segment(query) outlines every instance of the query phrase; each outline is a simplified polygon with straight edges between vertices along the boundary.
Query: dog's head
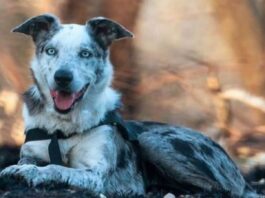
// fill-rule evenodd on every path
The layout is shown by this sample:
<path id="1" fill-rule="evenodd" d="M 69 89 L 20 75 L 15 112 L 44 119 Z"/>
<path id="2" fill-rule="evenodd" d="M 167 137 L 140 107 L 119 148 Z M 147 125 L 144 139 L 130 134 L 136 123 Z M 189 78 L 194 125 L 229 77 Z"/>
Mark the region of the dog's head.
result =
<path id="1" fill-rule="evenodd" d="M 61 113 L 68 113 L 75 105 L 79 101 L 83 98 L 92 96 L 104 90 L 110 84 L 112 76 L 112 67 L 109 61 L 108 49 L 113 41 L 134 36 L 125 28 L 116 22 L 106 18 L 100 17 L 93 18 L 87 21 L 86 25 L 68 24 L 61 24 L 57 17 L 49 14 L 45 14 L 31 18 L 13 29 L 13 32 L 18 32 L 26 34 L 32 37 L 36 47 L 36 56 L 32 65 L 32 70 L 34 78 L 41 93 L 56 110 Z"/>

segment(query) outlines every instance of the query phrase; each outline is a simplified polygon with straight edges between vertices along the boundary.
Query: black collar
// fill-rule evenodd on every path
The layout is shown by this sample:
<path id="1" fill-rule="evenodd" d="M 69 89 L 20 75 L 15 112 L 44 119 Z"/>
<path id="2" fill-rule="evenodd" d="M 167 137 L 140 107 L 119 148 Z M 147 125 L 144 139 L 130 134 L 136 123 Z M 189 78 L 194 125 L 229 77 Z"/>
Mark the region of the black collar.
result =
<path id="1" fill-rule="evenodd" d="M 73 133 L 67 136 L 61 131 L 60 130 L 56 130 L 53 134 L 48 134 L 47 130 L 46 129 L 38 128 L 34 128 L 26 131 L 26 137 L 25 142 L 33 141 L 46 140 L 51 140 L 48 147 L 49 155 L 51 164 L 63 165 L 63 163 L 59 145 L 58 140 L 59 139 L 66 139 L 71 137 L 77 134 L 78 133 Z M 116 126 L 118 130 L 121 134 L 124 139 L 132 142 L 136 140 L 137 138 L 137 134 L 133 131 L 128 130 L 124 121 L 116 110 L 107 113 L 104 119 L 98 125 L 91 127 L 91 129 L 103 125 L 109 125 Z"/>

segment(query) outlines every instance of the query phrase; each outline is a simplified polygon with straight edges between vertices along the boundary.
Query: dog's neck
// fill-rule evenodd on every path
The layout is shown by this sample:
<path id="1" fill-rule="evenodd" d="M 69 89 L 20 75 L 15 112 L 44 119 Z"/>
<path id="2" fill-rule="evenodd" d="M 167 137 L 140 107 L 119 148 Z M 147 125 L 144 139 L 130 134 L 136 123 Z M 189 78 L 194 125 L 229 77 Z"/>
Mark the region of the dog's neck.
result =
<path id="1" fill-rule="evenodd" d="M 25 104 L 23 108 L 23 115 L 25 123 L 26 130 L 34 128 L 42 128 L 47 129 L 48 133 L 52 134 L 56 130 L 60 130 L 66 135 L 73 133 L 82 133 L 89 130 L 92 127 L 97 125 L 103 119 L 107 112 L 115 109 L 119 103 L 120 97 L 118 93 L 110 87 L 105 88 L 102 92 L 97 94 L 92 97 L 85 97 L 78 103 L 75 106 L 69 113 L 65 114 L 61 114 L 55 111 L 53 107 L 50 102 L 46 99 L 42 98 L 41 94 L 37 86 L 35 85 L 25 92 L 24 97 Z"/>

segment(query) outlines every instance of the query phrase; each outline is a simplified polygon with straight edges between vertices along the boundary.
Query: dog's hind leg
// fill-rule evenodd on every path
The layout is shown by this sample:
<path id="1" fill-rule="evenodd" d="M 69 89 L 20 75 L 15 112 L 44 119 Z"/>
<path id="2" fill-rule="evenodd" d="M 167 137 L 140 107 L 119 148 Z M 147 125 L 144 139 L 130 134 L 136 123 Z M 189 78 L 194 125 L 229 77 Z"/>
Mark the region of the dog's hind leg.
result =
<path id="1" fill-rule="evenodd" d="M 211 140 L 201 134 L 186 128 L 176 127 L 165 125 L 158 125 L 154 127 L 147 127 L 149 130 L 139 135 L 139 142 L 143 159 L 150 163 L 160 171 L 163 175 L 166 178 L 177 183 L 188 184 L 199 188 L 205 191 L 218 191 L 227 192 L 234 196 L 241 196 L 244 192 L 246 184 L 239 170 L 234 163 L 222 148 Z"/>

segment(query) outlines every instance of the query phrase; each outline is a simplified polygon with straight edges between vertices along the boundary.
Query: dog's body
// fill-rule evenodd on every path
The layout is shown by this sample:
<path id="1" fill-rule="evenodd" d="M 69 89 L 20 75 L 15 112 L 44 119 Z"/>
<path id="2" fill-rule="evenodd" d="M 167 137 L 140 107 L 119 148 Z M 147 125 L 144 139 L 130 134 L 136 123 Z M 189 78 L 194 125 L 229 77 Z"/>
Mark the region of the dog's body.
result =
<path id="1" fill-rule="evenodd" d="M 130 32 L 116 22 L 100 17 L 89 20 L 85 26 L 77 25 L 61 25 L 58 19 L 51 15 L 43 15 L 30 19 L 13 30 L 17 32 L 21 32 L 32 36 L 36 46 L 36 55 L 32 63 L 31 69 L 35 83 L 24 95 L 25 104 L 23 109 L 26 131 L 35 128 L 45 128 L 48 134 L 53 134 L 57 130 L 61 130 L 68 138 L 59 140 L 59 145 L 63 161 L 65 166 L 54 165 L 36 166 L 42 163 L 50 163 L 48 148 L 50 140 L 30 141 L 25 143 L 21 149 L 21 158 L 19 164 L 9 167 L 2 172 L 1 176 L 13 175 L 24 178 L 28 184 L 35 186 L 51 182 L 62 183 L 81 188 L 85 188 L 98 193 L 104 193 L 109 195 L 118 194 L 145 195 L 147 183 L 163 186 L 171 186 L 175 187 L 179 184 L 186 184 L 205 191 L 226 191 L 235 196 L 244 196 L 249 189 L 239 170 L 222 148 L 203 135 L 186 128 L 156 123 L 131 121 L 126 123 L 137 135 L 137 144 L 130 142 L 121 135 L 119 128 L 111 125 L 99 125 L 108 112 L 117 109 L 120 103 L 120 95 L 110 87 L 113 74 L 112 66 L 109 60 L 109 47 L 112 41 L 133 36 Z"/>

